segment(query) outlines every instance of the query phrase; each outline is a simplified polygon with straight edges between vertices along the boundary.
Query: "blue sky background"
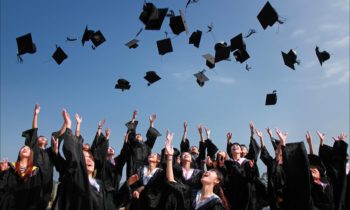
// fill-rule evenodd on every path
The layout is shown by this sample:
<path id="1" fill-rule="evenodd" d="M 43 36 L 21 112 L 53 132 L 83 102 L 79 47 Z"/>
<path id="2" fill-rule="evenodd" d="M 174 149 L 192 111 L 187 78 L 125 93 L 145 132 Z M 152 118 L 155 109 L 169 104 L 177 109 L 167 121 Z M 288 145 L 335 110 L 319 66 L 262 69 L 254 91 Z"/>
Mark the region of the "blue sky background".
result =
<path id="1" fill-rule="evenodd" d="M 15 160 L 18 151 L 23 142 L 20 132 L 31 127 L 34 104 L 39 103 L 41 107 L 39 119 L 39 133 L 48 136 L 62 125 L 61 109 L 66 108 L 71 115 L 78 113 L 83 117 L 82 134 L 87 142 L 91 142 L 96 131 L 98 121 L 106 117 L 106 125 L 112 129 L 111 144 L 119 151 L 126 128 L 124 124 L 131 118 L 133 109 L 138 109 L 139 131 L 144 134 L 149 127 L 148 116 L 157 112 L 156 128 L 164 134 L 155 144 L 154 151 L 160 151 L 164 144 L 165 130 L 168 128 L 175 133 L 175 146 L 179 145 L 182 134 L 183 122 L 187 119 L 189 126 L 188 136 L 193 144 L 198 144 L 199 137 L 196 126 L 201 123 L 212 130 L 212 139 L 221 149 L 225 149 L 227 131 L 233 132 L 233 141 L 249 144 L 249 122 L 253 121 L 257 128 L 276 127 L 289 132 L 288 142 L 304 141 L 306 131 L 310 131 L 314 138 L 314 144 L 318 147 L 317 129 L 327 134 L 327 144 L 332 144 L 331 136 L 336 136 L 342 131 L 349 133 L 349 0 L 317 0 L 269 1 L 280 16 L 286 18 L 286 22 L 263 30 L 256 17 L 266 1 L 200 0 L 186 9 L 186 16 L 190 33 L 182 33 L 172 40 L 174 52 L 162 56 L 158 55 L 156 41 L 165 38 L 164 31 L 170 32 L 169 19 L 165 19 L 160 31 L 143 31 L 139 37 L 139 48 L 129 50 L 124 44 L 133 38 L 143 25 L 138 18 L 144 1 L 67 1 L 33 1 L 3 0 L 1 4 L 1 139 L 0 157 Z M 251 27 L 258 32 L 245 40 L 250 57 L 248 63 L 252 68 L 249 72 L 245 70 L 245 65 L 235 61 L 231 54 L 232 62 L 224 61 L 216 64 L 215 70 L 206 70 L 209 81 L 202 88 L 197 85 L 193 74 L 207 68 L 202 55 L 208 53 L 214 54 L 214 44 L 223 40 L 229 43 L 230 39 L 240 33 L 246 34 Z M 16 57 L 17 47 L 15 38 L 30 32 L 37 47 L 37 53 L 23 55 L 24 63 L 19 65 Z M 86 25 L 92 30 L 101 30 L 107 41 L 95 50 L 90 49 L 91 42 L 82 47 L 80 40 Z M 283 64 L 281 51 L 286 52 L 295 48 L 301 63 L 294 72 Z M 186 0 L 152 0 L 158 8 L 167 7 L 179 15 L 178 9 L 185 10 Z M 57 43 L 68 55 L 68 59 L 58 66 L 51 57 Z M 199 50 L 188 43 L 189 35 L 197 29 L 204 31 Z M 315 52 L 316 45 L 331 53 L 331 58 L 320 67 Z M 156 70 L 162 79 L 150 87 L 144 79 L 145 71 Z M 131 90 L 122 92 L 113 88 L 118 78 L 127 78 L 131 83 Z M 278 101 L 275 106 L 264 106 L 266 94 L 277 89 Z M 65 42 L 67 36 L 80 38 L 75 42 Z M 212 33 L 205 32 L 209 23 L 215 25 Z M 267 135 L 264 129 L 265 140 Z"/>

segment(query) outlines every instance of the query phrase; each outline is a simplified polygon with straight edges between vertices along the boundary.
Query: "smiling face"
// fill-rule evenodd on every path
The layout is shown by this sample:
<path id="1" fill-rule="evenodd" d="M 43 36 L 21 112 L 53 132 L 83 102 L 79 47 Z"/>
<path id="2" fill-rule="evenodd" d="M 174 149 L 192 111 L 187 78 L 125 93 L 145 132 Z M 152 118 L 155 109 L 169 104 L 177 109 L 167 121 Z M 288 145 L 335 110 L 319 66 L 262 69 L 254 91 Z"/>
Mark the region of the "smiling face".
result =
<path id="1" fill-rule="evenodd" d="M 234 155 L 241 155 L 242 153 L 242 152 L 241 148 L 239 144 L 233 144 L 231 147 L 231 154 Z"/>
<path id="2" fill-rule="evenodd" d="M 242 155 L 240 156 L 244 157 L 248 154 L 248 150 L 246 146 L 241 146 L 241 148 L 242 154 L 241 152 Z"/>
<path id="3" fill-rule="evenodd" d="M 202 175 L 201 182 L 204 185 L 214 185 L 214 186 L 219 183 L 220 183 L 220 180 L 219 180 L 217 172 L 214 170 L 210 170 L 208 171 L 207 171 Z"/>
<path id="4" fill-rule="evenodd" d="M 23 146 L 20 150 L 20 151 L 19 155 L 20 159 L 25 158 L 30 158 L 31 154 L 32 151 L 31 151 L 30 147 L 26 146 Z"/>
<path id="5" fill-rule="evenodd" d="M 115 154 L 115 152 L 113 148 L 111 147 L 109 147 L 108 150 L 108 156 L 114 156 Z"/>
<path id="6" fill-rule="evenodd" d="M 143 138 L 141 134 L 139 133 L 138 132 L 135 136 L 135 139 L 138 141 L 143 141 Z"/>
<path id="7" fill-rule="evenodd" d="M 149 155 L 148 158 L 148 163 L 159 163 L 160 161 L 160 155 L 156 153 L 153 153 Z"/>
<path id="8" fill-rule="evenodd" d="M 194 155 L 198 155 L 199 153 L 199 151 L 197 147 L 196 146 L 192 146 L 191 149 L 191 154 Z"/>
<path id="9" fill-rule="evenodd" d="M 92 175 L 92 172 L 93 174 L 95 168 L 93 167 L 95 167 L 94 164 L 94 160 L 91 152 L 89 151 L 85 151 L 84 149 L 83 153 L 85 160 L 86 167 L 88 174 L 88 175 Z"/>
<path id="10" fill-rule="evenodd" d="M 182 163 L 183 162 L 192 162 L 192 158 L 190 153 L 188 152 L 183 152 L 181 156 Z"/>
<path id="11" fill-rule="evenodd" d="M 37 140 L 38 146 L 41 148 L 46 148 L 46 147 L 48 143 L 46 142 L 48 142 L 46 138 L 47 137 L 41 136 L 39 136 Z"/>

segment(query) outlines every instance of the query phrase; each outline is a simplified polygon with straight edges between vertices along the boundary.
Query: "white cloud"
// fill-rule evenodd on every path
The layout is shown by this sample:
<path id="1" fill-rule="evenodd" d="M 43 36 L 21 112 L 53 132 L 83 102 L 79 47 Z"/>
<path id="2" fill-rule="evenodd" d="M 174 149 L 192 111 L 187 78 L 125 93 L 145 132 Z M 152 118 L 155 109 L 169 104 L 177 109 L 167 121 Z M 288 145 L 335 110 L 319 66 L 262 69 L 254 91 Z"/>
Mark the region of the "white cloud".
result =
<path id="1" fill-rule="evenodd" d="M 228 85 L 235 84 L 236 82 L 236 80 L 235 79 L 221 76 L 214 76 L 216 77 L 212 77 L 212 80 L 219 83 Z"/>
<path id="2" fill-rule="evenodd" d="M 350 4 L 349 0 L 332 0 L 331 6 L 340 10 L 345 11 L 349 11 L 349 2 Z"/>
<path id="3" fill-rule="evenodd" d="M 173 75 L 172 76 L 176 79 L 182 81 L 184 81 L 188 79 L 189 77 L 190 79 L 191 74 L 188 72 L 175 72 L 171 74 Z"/>
<path id="4" fill-rule="evenodd" d="M 350 39 L 349 35 L 347 35 L 342 38 L 334 40 L 327 42 L 327 44 L 334 47 L 338 47 L 340 48 L 345 47 L 349 47 L 349 39 Z"/>
<path id="5" fill-rule="evenodd" d="M 332 31 L 332 32 L 343 29 L 344 27 L 340 24 L 328 23 L 324 23 L 326 24 L 322 24 L 319 26 L 319 30 L 324 32 L 327 31 Z"/>
<path id="6" fill-rule="evenodd" d="M 310 61 L 306 63 L 302 63 L 303 67 L 303 68 L 308 69 L 313 67 L 317 65 L 319 63 L 315 61 Z"/>
<path id="7" fill-rule="evenodd" d="M 305 30 L 301 29 L 299 29 L 295 31 L 290 35 L 290 38 L 296 38 L 302 36 L 304 33 L 305 35 Z"/>

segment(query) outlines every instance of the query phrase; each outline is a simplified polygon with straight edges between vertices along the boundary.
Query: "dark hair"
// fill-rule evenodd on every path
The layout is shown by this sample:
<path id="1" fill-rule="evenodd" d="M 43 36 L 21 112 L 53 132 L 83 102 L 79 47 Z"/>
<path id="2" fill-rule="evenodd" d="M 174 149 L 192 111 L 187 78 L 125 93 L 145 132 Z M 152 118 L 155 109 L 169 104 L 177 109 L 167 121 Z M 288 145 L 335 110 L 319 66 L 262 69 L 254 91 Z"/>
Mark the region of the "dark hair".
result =
<path id="1" fill-rule="evenodd" d="M 212 169 L 209 171 L 214 171 L 217 175 L 217 177 L 219 181 L 219 183 L 214 186 L 213 192 L 220 197 L 221 200 L 223 205 L 226 210 L 230 210 L 230 206 L 225 195 L 223 190 L 221 186 L 224 184 L 224 177 L 222 173 L 218 170 L 216 169 Z"/>

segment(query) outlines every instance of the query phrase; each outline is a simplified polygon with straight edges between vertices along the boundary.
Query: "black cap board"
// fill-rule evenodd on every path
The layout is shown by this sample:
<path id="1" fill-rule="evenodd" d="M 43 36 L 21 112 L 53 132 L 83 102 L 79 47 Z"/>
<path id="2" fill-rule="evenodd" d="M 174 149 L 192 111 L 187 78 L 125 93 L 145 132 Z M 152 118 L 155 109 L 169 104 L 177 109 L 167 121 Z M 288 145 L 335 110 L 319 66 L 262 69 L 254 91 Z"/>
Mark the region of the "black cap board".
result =
<path id="1" fill-rule="evenodd" d="M 230 48 L 231 49 L 229 45 L 228 47 L 226 42 L 218 42 L 220 43 L 216 43 L 214 49 L 215 47 L 215 63 L 220 62 L 220 61 L 229 59 L 230 55 L 230 50 L 231 52 Z"/>
<path id="2" fill-rule="evenodd" d="M 230 48 L 231 46 L 231 52 L 236 51 L 234 50 L 246 49 L 246 45 L 243 39 L 243 36 L 241 32 L 240 34 L 239 34 L 231 39 L 230 41 L 231 45 Z"/>
<path id="3" fill-rule="evenodd" d="M 68 58 L 67 54 L 63 51 L 61 47 L 57 47 L 53 55 L 52 56 L 54 60 L 55 60 L 58 65 L 60 65 L 64 60 Z"/>
<path id="4" fill-rule="evenodd" d="M 125 79 L 118 79 L 116 86 L 115 84 L 115 89 L 121 89 L 122 91 L 126 90 L 129 90 L 131 86 L 129 82 L 130 81 L 128 81 Z"/>
<path id="5" fill-rule="evenodd" d="M 189 40 L 189 44 L 193 44 L 195 47 L 199 48 L 200 43 L 202 34 L 202 31 L 198 30 L 194 32 L 193 32 L 190 37 Z"/>
<path id="6" fill-rule="evenodd" d="M 33 43 L 31 33 L 29 33 L 22 36 L 16 38 L 17 46 L 18 50 L 17 55 L 19 56 L 28 53 L 32 54 L 36 52 L 36 45 Z"/>
<path id="7" fill-rule="evenodd" d="M 298 65 L 297 56 L 297 55 L 295 51 L 291 49 L 290 50 L 288 53 L 281 52 L 282 54 L 283 60 L 285 65 L 289 67 L 294 70 L 295 70 L 294 64 L 297 63 Z"/>
<path id="8" fill-rule="evenodd" d="M 97 47 L 106 41 L 106 40 L 101 31 L 99 30 L 97 31 L 96 32 L 92 34 L 90 38 L 95 47 Z"/>
<path id="9" fill-rule="evenodd" d="M 233 54 L 236 60 L 237 61 L 241 63 L 242 63 L 249 59 L 250 57 L 248 53 L 245 49 L 238 49 L 240 50 L 236 50 Z"/>
<path id="10" fill-rule="evenodd" d="M 139 40 L 135 39 L 132 39 L 132 40 L 126 43 L 125 46 L 126 46 L 130 49 L 133 48 L 134 49 L 138 47 L 139 45 L 138 44 Z"/>
<path id="11" fill-rule="evenodd" d="M 320 64 L 322 67 L 323 62 L 324 62 L 329 59 L 330 59 L 330 54 L 326 51 L 319 51 L 319 47 L 317 46 L 316 45 L 315 51 Z"/>
<path id="12" fill-rule="evenodd" d="M 278 14 L 276 11 L 268 1 L 261 10 L 257 16 L 258 19 L 260 23 L 264 30 L 269 26 L 272 27 L 276 22 L 280 22 L 281 23 L 278 19 Z"/>
<path id="13" fill-rule="evenodd" d="M 275 89 L 273 92 L 266 95 L 266 98 L 265 105 L 275 105 L 277 102 L 277 92 Z"/>
<path id="14" fill-rule="evenodd" d="M 165 17 L 168 11 L 168 8 L 157 9 L 157 7 L 152 3 L 145 3 L 143 6 L 143 10 L 140 15 L 139 18 L 143 23 L 145 25 L 145 29 L 148 30 L 160 30 Z"/>
<path id="15" fill-rule="evenodd" d="M 173 51 L 171 40 L 170 38 L 168 38 L 161 40 L 157 41 L 158 54 L 163 55 L 170 52 L 174 52 Z"/>
<path id="16" fill-rule="evenodd" d="M 208 54 L 203 55 L 203 56 L 206 60 L 206 65 L 211 69 L 215 67 L 215 59 L 213 55 L 212 57 L 212 55 L 208 53 Z"/>
<path id="17" fill-rule="evenodd" d="M 149 86 L 154 83 L 161 79 L 161 77 L 159 77 L 155 71 L 149 71 L 147 72 L 146 73 L 146 74 L 144 78 L 145 79 L 148 81 L 148 86 Z"/>
<path id="18" fill-rule="evenodd" d="M 171 29 L 174 34 L 178 35 L 183 32 L 186 31 L 186 34 L 188 34 L 188 28 L 184 14 L 180 9 L 180 15 L 178 16 L 174 16 L 170 18 L 170 22 L 169 25 Z"/>

